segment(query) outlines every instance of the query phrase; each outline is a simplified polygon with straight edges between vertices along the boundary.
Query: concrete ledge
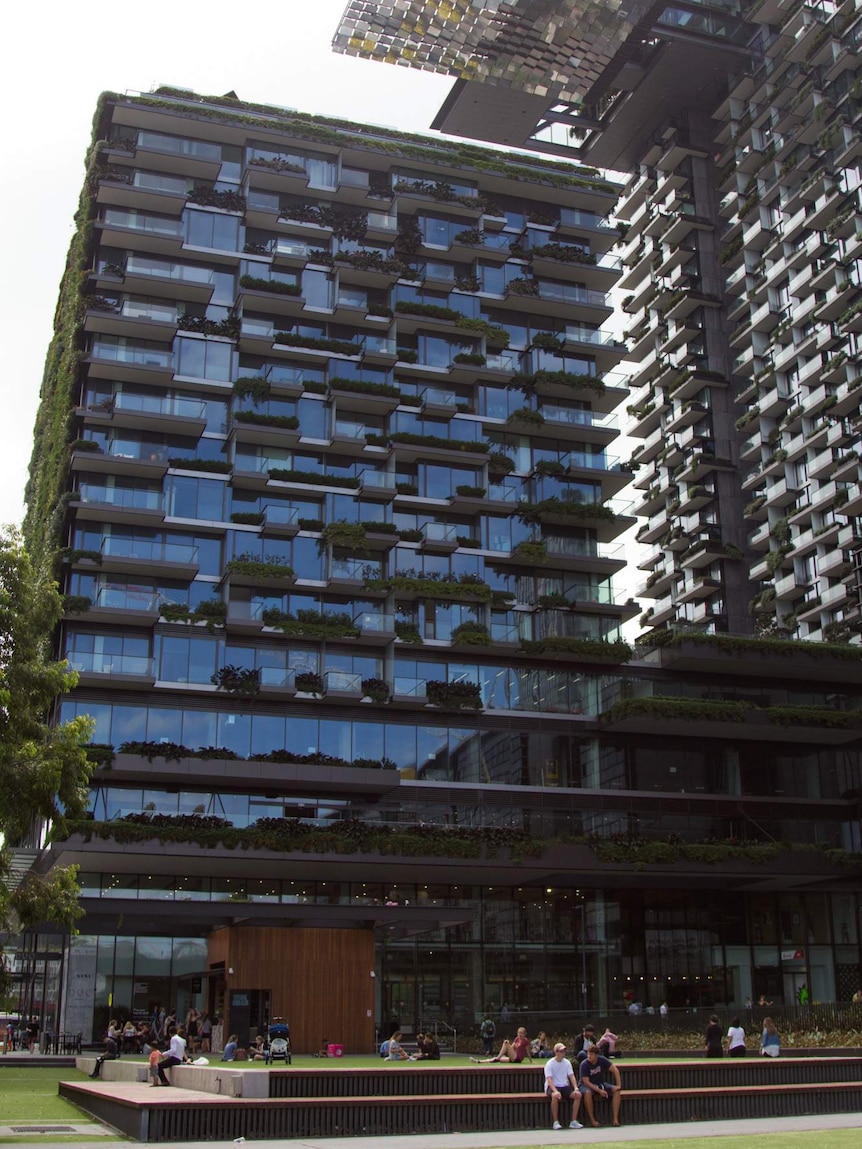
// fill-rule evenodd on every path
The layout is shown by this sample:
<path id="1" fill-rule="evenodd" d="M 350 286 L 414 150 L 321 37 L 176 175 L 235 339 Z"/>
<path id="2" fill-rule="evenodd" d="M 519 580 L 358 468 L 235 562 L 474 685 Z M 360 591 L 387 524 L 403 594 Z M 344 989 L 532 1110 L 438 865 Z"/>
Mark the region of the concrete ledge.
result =
<path id="1" fill-rule="evenodd" d="M 166 1072 L 173 1087 L 233 1098 L 265 1098 L 270 1096 L 269 1074 L 263 1070 L 236 1070 L 219 1063 L 208 1066 L 175 1066 Z M 119 1059 L 103 1062 L 99 1079 L 108 1082 L 148 1083 L 148 1064 Z M 88 1075 L 92 1073 L 96 1063 L 96 1057 L 81 1056 L 76 1058 L 76 1068 Z"/>
<path id="2" fill-rule="evenodd" d="M 100 1073 L 100 1078 L 105 1081 L 120 1082 L 144 1082 L 148 1081 L 147 1072 L 147 1067 L 146 1063 L 123 1061 L 121 1058 L 103 1062 Z M 75 1067 L 89 1076 L 94 1070 L 97 1060 L 95 1056 L 76 1056 L 75 1061 Z"/>

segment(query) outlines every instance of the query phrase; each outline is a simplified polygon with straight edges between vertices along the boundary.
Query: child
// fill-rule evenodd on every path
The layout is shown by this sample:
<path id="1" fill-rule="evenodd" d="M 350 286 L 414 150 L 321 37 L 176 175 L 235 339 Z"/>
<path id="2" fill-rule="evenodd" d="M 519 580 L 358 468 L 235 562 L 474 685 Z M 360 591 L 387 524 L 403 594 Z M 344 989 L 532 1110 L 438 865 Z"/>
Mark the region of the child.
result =
<path id="1" fill-rule="evenodd" d="M 151 1087 L 159 1085 L 159 1076 L 158 1074 L 159 1062 L 162 1056 L 157 1044 L 154 1044 L 150 1052 L 148 1062 L 148 1072 Z"/>

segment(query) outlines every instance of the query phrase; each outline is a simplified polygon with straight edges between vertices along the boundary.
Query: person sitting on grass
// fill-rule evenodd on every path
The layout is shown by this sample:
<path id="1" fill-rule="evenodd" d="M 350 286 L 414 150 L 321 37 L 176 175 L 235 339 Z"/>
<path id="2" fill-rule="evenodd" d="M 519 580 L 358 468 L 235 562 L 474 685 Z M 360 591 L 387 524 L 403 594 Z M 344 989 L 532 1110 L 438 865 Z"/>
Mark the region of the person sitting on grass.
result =
<path id="1" fill-rule="evenodd" d="M 572 1062 L 565 1056 L 567 1047 L 562 1043 L 557 1043 L 554 1047 L 554 1055 L 547 1062 L 544 1068 L 545 1084 L 546 1093 L 550 1100 L 553 1130 L 558 1130 L 562 1128 L 559 1118 L 560 1100 L 572 1099 L 572 1118 L 569 1124 L 569 1129 L 579 1129 L 583 1127 L 577 1119 L 581 1096 L 577 1087 Z"/>
<path id="2" fill-rule="evenodd" d="M 391 1037 L 388 1044 L 388 1052 L 387 1061 L 399 1061 L 410 1060 L 409 1055 L 405 1049 L 401 1046 L 400 1041 L 402 1037 L 402 1032 L 398 1029 Z"/>
<path id="3" fill-rule="evenodd" d="M 765 1017 L 763 1023 L 763 1028 L 761 1038 L 761 1056 L 776 1057 L 780 1056 L 780 1035 L 771 1017 Z"/>
<path id="4" fill-rule="evenodd" d="M 224 1062 L 230 1062 L 234 1061 L 238 1046 L 238 1036 L 235 1034 L 231 1034 L 228 1041 L 224 1047 L 221 1059 Z"/>
<path id="5" fill-rule="evenodd" d="M 469 1058 L 472 1062 L 482 1064 L 498 1062 L 520 1064 L 526 1059 L 532 1062 L 532 1057 L 530 1053 L 530 1043 L 525 1028 L 520 1027 L 514 1040 L 505 1039 L 497 1055 L 489 1058 L 478 1059 L 474 1057 Z"/>
<path id="6" fill-rule="evenodd" d="M 580 1075 L 579 1086 L 589 1121 L 593 1127 L 598 1127 L 600 1123 L 596 1120 L 594 1105 L 596 1097 L 611 1099 L 613 1126 L 619 1126 L 619 1115 L 621 1100 L 621 1081 L 619 1068 L 608 1059 L 600 1054 L 598 1047 L 594 1045 L 587 1052 L 587 1057 L 579 1064 Z M 607 1080 L 608 1076 L 612 1078 L 612 1083 Z"/>
<path id="7" fill-rule="evenodd" d="M 441 1056 L 439 1046 L 434 1036 L 430 1033 L 417 1035 L 417 1053 L 414 1060 L 440 1060 Z"/>

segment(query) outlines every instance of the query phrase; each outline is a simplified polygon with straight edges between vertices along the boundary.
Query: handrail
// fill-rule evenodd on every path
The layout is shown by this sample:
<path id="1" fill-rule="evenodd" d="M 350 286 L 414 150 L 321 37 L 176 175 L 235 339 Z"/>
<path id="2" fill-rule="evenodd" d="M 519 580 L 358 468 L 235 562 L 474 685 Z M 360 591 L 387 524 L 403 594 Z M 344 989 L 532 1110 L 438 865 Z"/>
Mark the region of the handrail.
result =
<path id="1" fill-rule="evenodd" d="M 452 1035 L 452 1049 L 453 1053 L 457 1052 L 457 1029 L 444 1020 L 440 1019 L 435 1019 L 432 1023 L 420 1023 L 419 1032 L 427 1033 L 433 1028 L 435 1040 L 438 1040 L 439 1030 L 440 1027 Z"/>

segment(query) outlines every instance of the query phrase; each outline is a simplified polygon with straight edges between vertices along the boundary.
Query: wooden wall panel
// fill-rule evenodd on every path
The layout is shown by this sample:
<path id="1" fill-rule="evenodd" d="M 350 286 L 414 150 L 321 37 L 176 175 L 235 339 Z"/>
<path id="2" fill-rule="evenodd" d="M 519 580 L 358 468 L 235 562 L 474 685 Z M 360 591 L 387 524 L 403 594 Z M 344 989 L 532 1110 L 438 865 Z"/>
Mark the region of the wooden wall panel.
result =
<path id="1" fill-rule="evenodd" d="M 374 933 L 372 929 L 317 929 L 231 926 L 213 933 L 208 940 L 208 965 L 221 961 L 235 972 L 226 978 L 229 989 L 270 990 L 272 1015 L 284 1017 L 290 1025 L 293 1050 L 303 1053 L 317 1052 L 323 1039 L 344 1045 L 346 1053 L 372 1052 L 375 1041 L 373 1014 L 374 1002 Z M 225 1034 L 230 1032 L 230 1018 L 225 1019 Z"/>

